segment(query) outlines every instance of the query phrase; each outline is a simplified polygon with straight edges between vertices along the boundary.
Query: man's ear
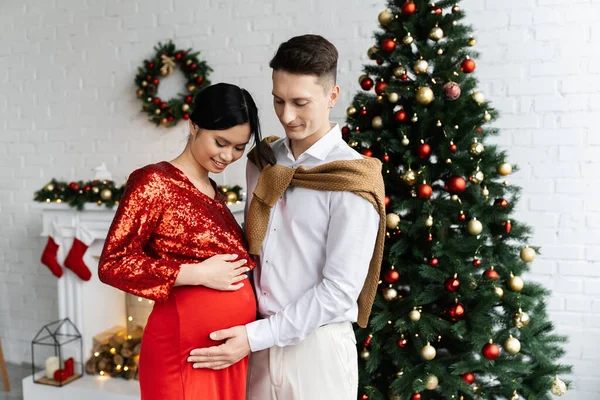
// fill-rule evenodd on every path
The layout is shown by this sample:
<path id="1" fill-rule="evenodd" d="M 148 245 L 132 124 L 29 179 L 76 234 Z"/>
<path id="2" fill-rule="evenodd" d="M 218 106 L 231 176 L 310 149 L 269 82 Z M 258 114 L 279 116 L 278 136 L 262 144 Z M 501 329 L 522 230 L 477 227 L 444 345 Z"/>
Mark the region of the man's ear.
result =
<path id="1" fill-rule="evenodd" d="M 329 108 L 333 108 L 333 107 L 336 103 L 339 97 L 341 88 L 336 84 L 334 84 L 334 85 L 329 92 Z"/>

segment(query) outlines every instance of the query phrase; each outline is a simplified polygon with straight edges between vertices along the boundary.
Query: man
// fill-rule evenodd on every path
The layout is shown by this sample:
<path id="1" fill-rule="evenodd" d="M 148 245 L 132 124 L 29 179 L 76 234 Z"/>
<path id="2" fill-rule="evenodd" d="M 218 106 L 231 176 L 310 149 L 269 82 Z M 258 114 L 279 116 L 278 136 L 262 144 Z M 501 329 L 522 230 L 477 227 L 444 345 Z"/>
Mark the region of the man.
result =
<path id="1" fill-rule="evenodd" d="M 260 319 L 243 327 L 235 327 L 211 334 L 213 340 L 226 340 L 221 346 L 191 351 L 190 361 L 200 368 L 225 368 L 252 352 L 249 363 L 247 399 L 252 400 L 289 399 L 355 399 L 357 395 L 358 375 L 356 344 L 351 322 L 366 324 L 377 286 L 383 244 L 384 216 L 381 164 L 378 160 L 364 158 L 343 141 L 339 125 L 329 123 L 329 114 L 339 97 L 340 89 L 336 82 L 337 50 L 328 40 L 316 35 L 303 35 L 283 43 L 270 63 L 272 69 L 274 108 L 287 136 L 269 144 L 278 163 L 261 168 L 260 162 L 248 162 L 247 175 L 249 208 L 246 226 L 251 253 L 260 255 L 260 261 L 253 275 Z"/>

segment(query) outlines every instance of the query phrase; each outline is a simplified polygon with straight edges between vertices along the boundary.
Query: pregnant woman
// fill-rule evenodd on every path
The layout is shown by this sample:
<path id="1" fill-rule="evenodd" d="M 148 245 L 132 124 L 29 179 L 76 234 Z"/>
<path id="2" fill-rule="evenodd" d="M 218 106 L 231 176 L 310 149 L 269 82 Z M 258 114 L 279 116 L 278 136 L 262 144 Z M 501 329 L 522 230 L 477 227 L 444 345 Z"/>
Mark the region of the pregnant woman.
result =
<path id="1" fill-rule="evenodd" d="M 189 124 L 190 132 L 184 152 L 169 163 L 165 161 L 143 167 L 131 174 L 106 240 L 100 261 L 98 274 L 101 281 L 129 293 L 156 301 L 143 335 L 139 365 L 139 377 L 142 400 L 198 400 L 202 399 L 239 400 L 245 397 L 247 358 L 223 370 L 195 369 L 187 360 L 191 349 L 219 344 L 208 337 L 211 332 L 253 321 L 256 315 L 255 298 L 250 284 L 245 281 L 247 274 L 255 265 L 247 252 L 242 232 L 209 174 L 222 172 L 228 165 L 241 157 L 250 139 L 260 146 L 261 136 L 256 105 L 248 92 L 231 84 L 217 84 L 206 88 L 196 96 Z"/>

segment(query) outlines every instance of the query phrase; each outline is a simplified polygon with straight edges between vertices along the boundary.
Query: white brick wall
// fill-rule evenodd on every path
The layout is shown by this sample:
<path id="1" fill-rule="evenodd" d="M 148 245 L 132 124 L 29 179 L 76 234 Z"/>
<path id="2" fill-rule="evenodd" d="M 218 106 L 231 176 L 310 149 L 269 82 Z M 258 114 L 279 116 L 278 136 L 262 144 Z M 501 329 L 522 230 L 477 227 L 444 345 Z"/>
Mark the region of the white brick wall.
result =
<path id="1" fill-rule="evenodd" d="M 176 156 L 185 142 L 184 124 L 169 130 L 156 128 L 146 122 L 134 93 L 133 77 L 143 58 L 151 55 L 155 43 L 173 38 L 178 46 L 202 50 L 202 56 L 215 70 L 210 80 L 237 83 L 251 91 L 260 106 L 265 134 L 282 134 L 271 106 L 269 59 L 280 42 L 296 34 L 310 32 L 325 35 L 337 45 L 341 56 L 339 73 L 343 96 L 332 117 L 343 122 L 345 109 L 355 91 L 379 12 L 386 6 L 382 0 L 280 1 L 169 0 L 151 1 L 115 0 L 80 1 L 74 0 L 3 2 L 0 16 L 0 332 L 8 361 L 19 362 L 29 360 L 29 341 L 39 326 L 57 317 L 56 281 L 37 259 L 43 247 L 39 213 L 30 207 L 33 192 L 51 178 L 84 179 L 91 177 L 91 169 L 104 160 L 120 182 L 135 167 Z M 559 332 L 571 336 L 566 361 L 575 365 L 576 390 L 566 398 L 593 399 L 600 397 L 600 371 L 592 366 L 600 359 L 600 305 L 600 189 L 600 136 L 595 132 L 600 106 L 600 57 L 596 51 L 600 43 L 600 2 L 596 0 L 466 0 L 461 3 L 475 29 L 481 54 L 476 71 L 482 89 L 503 115 L 496 125 L 503 130 L 496 143 L 510 150 L 510 160 L 522 168 L 509 179 L 525 188 L 516 217 L 534 227 L 534 244 L 543 246 L 543 254 L 533 266 L 529 278 L 542 282 L 555 292 L 548 305 Z M 244 184 L 242 161 L 217 179 L 228 184 Z"/>

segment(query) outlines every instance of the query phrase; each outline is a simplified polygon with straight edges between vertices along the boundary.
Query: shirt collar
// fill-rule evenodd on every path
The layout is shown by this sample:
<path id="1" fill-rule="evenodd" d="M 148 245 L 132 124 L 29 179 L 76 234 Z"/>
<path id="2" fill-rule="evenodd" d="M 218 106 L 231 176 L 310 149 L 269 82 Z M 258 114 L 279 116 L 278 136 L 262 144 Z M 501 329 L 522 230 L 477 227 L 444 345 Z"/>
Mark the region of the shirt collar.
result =
<path id="1" fill-rule="evenodd" d="M 339 125 L 336 123 L 331 123 L 331 130 L 315 143 L 295 160 L 291 149 L 290 140 L 287 136 L 283 142 L 287 150 L 288 156 L 292 161 L 299 161 L 307 156 L 310 156 L 320 160 L 325 160 L 328 155 L 332 151 L 342 138 L 342 134 Z"/>

